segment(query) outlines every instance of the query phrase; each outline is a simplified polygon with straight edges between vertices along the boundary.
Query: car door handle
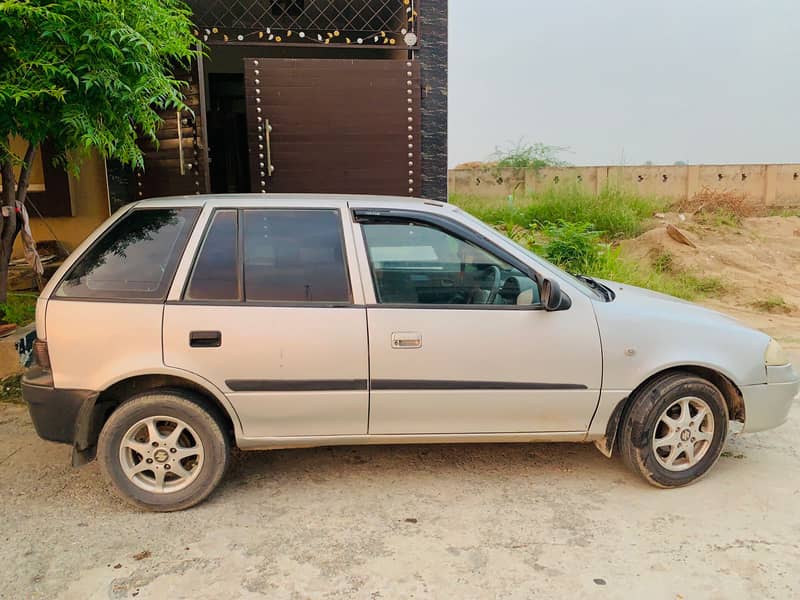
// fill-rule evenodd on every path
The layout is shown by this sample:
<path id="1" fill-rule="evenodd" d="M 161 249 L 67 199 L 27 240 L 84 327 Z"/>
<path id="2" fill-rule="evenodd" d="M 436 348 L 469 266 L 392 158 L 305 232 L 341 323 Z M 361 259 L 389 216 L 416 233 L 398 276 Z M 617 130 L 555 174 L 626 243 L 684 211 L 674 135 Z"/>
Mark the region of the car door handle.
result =
<path id="1" fill-rule="evenodd" d="M 222 342 L 222 336 L 220 331 L 191 331 L 189 338 L 190 346 L 198 348 L 213 348 L 220 347 Z"/>
<path id="2" fill-rule="evenodd" d="M 393 332 L 391 336 L 391 344 L 393 349 L 418 349 L 422 347 L 422 338 L 421 334 L 413 332 Z"/>

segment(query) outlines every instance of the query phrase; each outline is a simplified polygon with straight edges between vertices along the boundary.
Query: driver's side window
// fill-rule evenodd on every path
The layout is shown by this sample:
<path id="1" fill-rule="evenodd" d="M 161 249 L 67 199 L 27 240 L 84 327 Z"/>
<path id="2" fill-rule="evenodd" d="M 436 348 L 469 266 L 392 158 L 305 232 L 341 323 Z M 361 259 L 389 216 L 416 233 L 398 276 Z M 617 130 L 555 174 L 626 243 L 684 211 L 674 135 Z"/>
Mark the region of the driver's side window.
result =
<path id="1" fill-rule="evenodd" d="M 414 222 L 380 223 L 362 223 L 377 301 L 382 304 L 495 305 L 538 304 L 539 296 L 536 283 L 517 269 L 479 247 L 450 233 L 429 225 Z"/>

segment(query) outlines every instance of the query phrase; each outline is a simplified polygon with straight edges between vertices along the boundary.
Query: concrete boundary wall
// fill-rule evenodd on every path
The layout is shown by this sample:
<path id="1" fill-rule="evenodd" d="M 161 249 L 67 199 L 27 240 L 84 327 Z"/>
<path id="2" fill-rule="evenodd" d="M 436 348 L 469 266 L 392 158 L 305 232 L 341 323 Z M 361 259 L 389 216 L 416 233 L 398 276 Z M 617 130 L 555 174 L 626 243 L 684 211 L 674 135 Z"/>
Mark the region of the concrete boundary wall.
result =
<path id="1" fill-rule="evenodd" d="M 644 195 L 668 198 L 678 201 L 690 198 L 704 189 L 721 192 L 732 192 L 742 194 L 755 204 L 771 207 L 800 207 L 800 164 L 743 165 L 633 166 L 570 167 L 534 169 L 522 169 L 489 167 L 449 170 L 449 194 L 478 196 L 490 198 L 505 198 L 512 194 L 518 197 L 559 186 L 577 185 L 596 195 L 606 184 Z"/>

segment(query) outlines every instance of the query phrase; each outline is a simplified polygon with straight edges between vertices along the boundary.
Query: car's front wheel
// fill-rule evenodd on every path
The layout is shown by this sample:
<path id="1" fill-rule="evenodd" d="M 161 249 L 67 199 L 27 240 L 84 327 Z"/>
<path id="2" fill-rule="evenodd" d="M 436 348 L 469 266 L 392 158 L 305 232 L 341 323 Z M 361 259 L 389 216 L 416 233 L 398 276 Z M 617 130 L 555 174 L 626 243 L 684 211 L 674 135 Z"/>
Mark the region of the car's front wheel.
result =
<path id="1" fill-rule="evenodd" d="M 681 372 L 666 375 L 649 383 L 636 394 L 622 422 L 619 434 L 620 450 L 627 465 L 651 484 L 667 488 L 684 486 L 702 477 L 718 460 L 726 439 L 729 418 L 726 402 L 719 389 L 707 380 L 689 373 Z"/>
<path id="2" fill-rule="evenodd" d="M 155 511 L 171 511 L 185 509 L 202 501 L 216 488 L 226 469 L 229 457 L 229 442 L 219 419 L 198 400 L 179 391 L 158 390 L 139 395 L 125 402 L 112 413 L 102 430 L 98 442 L 98 460 L 106 476 L 124 499 L 142 508 Z"/>

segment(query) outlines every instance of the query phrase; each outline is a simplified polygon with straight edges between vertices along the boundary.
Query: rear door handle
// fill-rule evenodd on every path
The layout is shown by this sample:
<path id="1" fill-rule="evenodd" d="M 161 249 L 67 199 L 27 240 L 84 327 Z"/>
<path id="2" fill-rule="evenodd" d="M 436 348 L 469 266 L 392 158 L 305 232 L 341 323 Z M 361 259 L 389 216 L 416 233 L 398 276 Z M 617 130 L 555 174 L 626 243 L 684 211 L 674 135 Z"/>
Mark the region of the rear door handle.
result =
<path id="1" fill-rule="evenodd" d="M 414 332 L 393 332 L 391 335 L 391 345 L 393 349 L 418 349 L 422 347 L 422 338 L 421 334 Z"/>
<path id="2" fill-rule="evenodd" d="M 189 338 L 190 346 L 200 348 L 213 348 L 220 347 L 222 342 L 222 336 L 220 331 L 191 331 Z"/>

